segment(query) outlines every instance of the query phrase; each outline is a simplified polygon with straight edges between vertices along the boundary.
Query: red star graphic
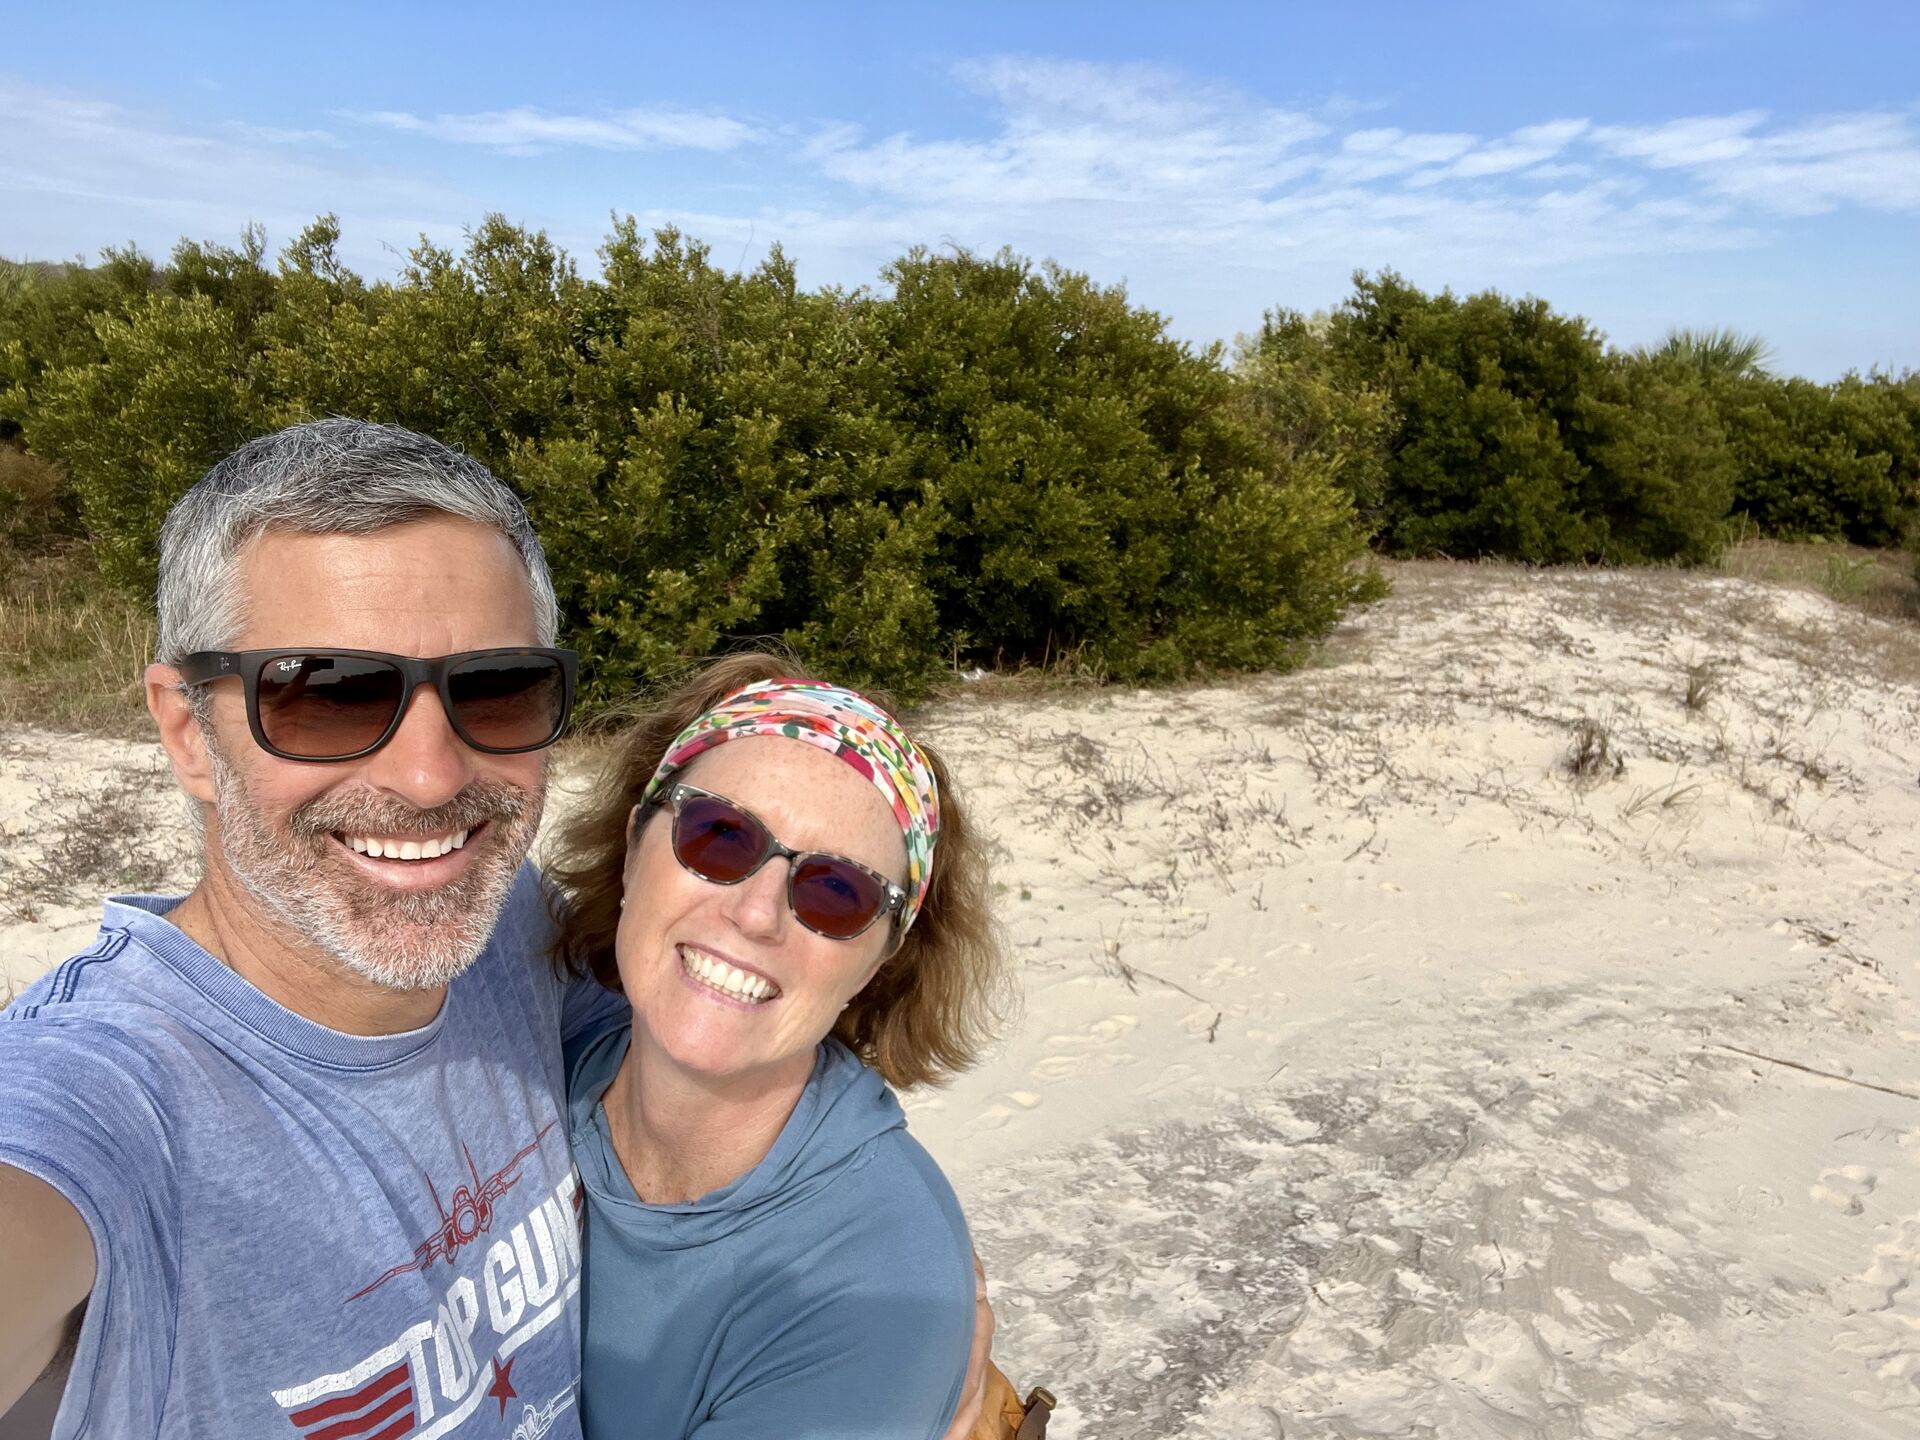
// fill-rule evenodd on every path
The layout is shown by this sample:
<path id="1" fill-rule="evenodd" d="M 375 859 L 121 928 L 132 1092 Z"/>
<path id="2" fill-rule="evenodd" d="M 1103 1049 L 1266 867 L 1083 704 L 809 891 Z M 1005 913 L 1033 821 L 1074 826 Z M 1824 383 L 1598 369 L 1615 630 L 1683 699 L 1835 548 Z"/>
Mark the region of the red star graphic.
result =
<path id="1" fill-rule="evenodd" d="M 499 1400 L 501 1416 L 504 1416 L 507 1401 L 511 1398 L 516 1398 L 518 1393 L 511 1383 L 510 1374 L 514 1360 L 510 1359 L 503 1366 L 496 1357 L 493 1361 L 494 1379 L 485 1393 Z"/>

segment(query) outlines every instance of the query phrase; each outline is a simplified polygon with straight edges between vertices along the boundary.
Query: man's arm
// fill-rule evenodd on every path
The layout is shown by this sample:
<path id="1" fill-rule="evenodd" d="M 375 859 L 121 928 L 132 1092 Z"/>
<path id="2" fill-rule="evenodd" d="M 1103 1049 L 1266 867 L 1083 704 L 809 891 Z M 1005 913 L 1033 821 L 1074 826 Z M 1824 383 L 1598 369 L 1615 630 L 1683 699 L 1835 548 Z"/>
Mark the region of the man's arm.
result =
<path id="1" fill-rule="evenodd" d="M 57 1355 L 70 1318 L 88 1299 L 96 1275 L 94 1247 L 84 1220 L 74 1206 L 53 1187 L 22 1170 L 0 1163 L 0 1247 L 4 1252 L 9 1276 L 0 1303 L 0 1414 L 7 1412 Z"/>

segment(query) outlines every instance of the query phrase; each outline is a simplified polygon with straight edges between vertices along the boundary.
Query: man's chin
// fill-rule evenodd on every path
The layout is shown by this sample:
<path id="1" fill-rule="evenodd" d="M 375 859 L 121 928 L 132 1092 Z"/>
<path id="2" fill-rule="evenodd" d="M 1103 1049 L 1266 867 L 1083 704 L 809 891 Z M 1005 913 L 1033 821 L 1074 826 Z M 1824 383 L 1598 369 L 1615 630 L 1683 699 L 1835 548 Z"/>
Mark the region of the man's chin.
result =
<path id="1" fill-rule="evenodd" d="M 383 989 L 405 993 L 435 990 L 449 985 L 472 965 L 486 945 L 486 935 L 449 937 L 436 931 L 415 938 L 407 935 L 404 930 L 383 937 L 377 948 L 347 943 L 333 949 L 334 958 L 357 976 Z"/>
<path id="2" fill-rule="evenodd" d="M 472 965 L 483 950 L 512 885 L 514 872 L 497 861 L 474 866 L 452 883 L 433 889 L 369 894 L 363 885 L 345 900 L 333 922 L 312 925 L 311 932 L 335 958 L 359 976 L 391 990 L 414 991 L 443 987 Z"/>

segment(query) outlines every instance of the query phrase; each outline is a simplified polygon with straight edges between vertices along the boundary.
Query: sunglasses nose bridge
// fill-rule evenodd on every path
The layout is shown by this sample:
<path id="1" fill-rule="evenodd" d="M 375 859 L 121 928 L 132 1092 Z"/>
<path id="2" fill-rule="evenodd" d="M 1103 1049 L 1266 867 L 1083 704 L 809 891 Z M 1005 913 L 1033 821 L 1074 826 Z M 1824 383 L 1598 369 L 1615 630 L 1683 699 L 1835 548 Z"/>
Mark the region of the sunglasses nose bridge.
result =
<path id="1" fill-rule="evenodd" d="M 776 936 L 790 919 L 791 854 L 775 841 L 769 844 L 752 870 L 733 885 L 723 887 L 722 905 L 743 932 L 758 936 Z"/>
<path id="2" fill-rule="evenodd" d="M 476 753 L 463 741 L 454 726 L 442 695 L 430 677 L 409 676 L 389 741 L 367 759 L 375 782 L 423 809 L 443 804 L 474 779 Z"/>

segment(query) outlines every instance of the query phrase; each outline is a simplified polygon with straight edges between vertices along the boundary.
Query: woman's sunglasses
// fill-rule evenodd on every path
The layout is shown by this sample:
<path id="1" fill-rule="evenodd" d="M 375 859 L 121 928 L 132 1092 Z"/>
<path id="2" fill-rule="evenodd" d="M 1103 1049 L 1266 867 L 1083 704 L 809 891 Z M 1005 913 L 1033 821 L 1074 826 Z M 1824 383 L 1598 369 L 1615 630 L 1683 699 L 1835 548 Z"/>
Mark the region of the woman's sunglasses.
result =
<path id="1" fill-rule="evenodd" d="M 574 698 L 578 660 L 574 651 L 543 646 L 476 650 L 425 659 L 364 650 L 270 649 L 195 652 L 178 666 L 185 684 L 200 685 L 232 675 L 243 682 L 249 727 L 258 745 L 273 755 L 292 760 L 329 762 L 358 759 L 379 749 L 398 731 L 414 688 L 432 684 L 453 730 L 472 749 L 493 754 L 521 753 L 552 745 L 563 729 Z"/>
<path id="2" fill-rule="evenodd" d="M 796 851 L 776 840 L 762 821 L 735 802 L 685 784 L 674 784 L 653 802 L 672 808 L 672 849 L 677 860 L 689 872 L 712 883 L 731 886 L 747 880 L 775 855 L 790 860 L 786 898 L 796 921 L 816 933 L 837 940 L 851 940 L 866 931 L 881 915 L 899 915 L 906 899 L 905 890 L 882 875 L 848 858 L 825 853 Z"/>

